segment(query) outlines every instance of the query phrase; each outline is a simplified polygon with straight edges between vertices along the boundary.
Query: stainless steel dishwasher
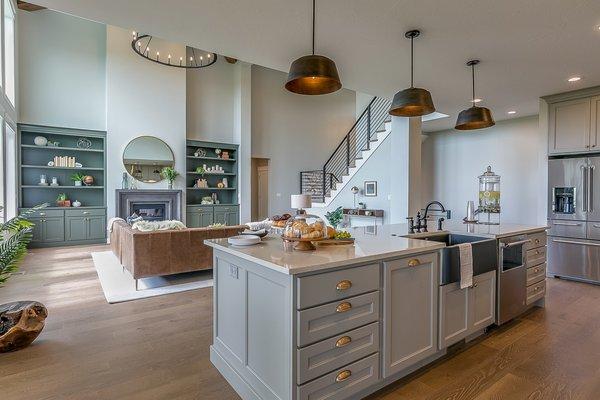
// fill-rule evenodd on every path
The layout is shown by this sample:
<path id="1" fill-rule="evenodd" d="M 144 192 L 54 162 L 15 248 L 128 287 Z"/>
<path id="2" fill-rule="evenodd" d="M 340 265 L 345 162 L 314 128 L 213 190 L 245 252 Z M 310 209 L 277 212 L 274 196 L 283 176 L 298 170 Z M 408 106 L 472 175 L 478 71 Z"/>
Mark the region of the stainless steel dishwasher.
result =
<path id="1" fill-rule="evenodd" d="M 521 235 L 498 239 L 498 268 L 497 291 L 497 326 L 505 323 L 523 313 L 526 309 L 526 302 L 527 294 L 526 287 L 527 277 L 525 245 L 530 242 L 526 235 Z"/>

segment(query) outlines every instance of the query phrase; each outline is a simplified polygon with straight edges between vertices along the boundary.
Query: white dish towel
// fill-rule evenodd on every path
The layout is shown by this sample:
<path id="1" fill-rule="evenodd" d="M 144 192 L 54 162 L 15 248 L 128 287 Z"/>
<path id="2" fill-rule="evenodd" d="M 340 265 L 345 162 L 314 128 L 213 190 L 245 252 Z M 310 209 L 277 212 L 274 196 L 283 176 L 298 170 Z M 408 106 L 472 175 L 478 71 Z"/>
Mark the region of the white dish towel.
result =
<path id="1" fill-rule="evenodd" d="M 459 250 L 460 272 L 460 288 L 463 289 L 469 287 L 473 285 L 473 266 L 472 247 L 470 243 L 464 243 L 458 245 Z"/>

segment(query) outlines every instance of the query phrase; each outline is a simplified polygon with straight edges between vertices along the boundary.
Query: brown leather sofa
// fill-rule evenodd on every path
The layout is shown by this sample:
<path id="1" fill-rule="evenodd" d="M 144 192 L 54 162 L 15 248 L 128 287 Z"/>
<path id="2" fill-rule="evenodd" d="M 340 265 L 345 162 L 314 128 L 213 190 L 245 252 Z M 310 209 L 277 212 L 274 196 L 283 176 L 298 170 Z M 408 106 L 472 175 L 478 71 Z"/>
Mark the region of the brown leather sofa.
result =
<path id="1" fill-rule="evenodd" d="M 141 278 L 173 274 L 201 270 L 212 269 L 212 249 L 203 243 L 205 239 L 223 238 L 237 235 L 248 227 L 243 225 L 214 228 L 189 228 L 181 230 L 175 230 L 144 232 L 132 229 L 125 221 L 117 221 L 113 224 L 110 236 L 110 243 L 113 253 L 117 256 L 123 267 L 127 269 L 136 281 Z"/>

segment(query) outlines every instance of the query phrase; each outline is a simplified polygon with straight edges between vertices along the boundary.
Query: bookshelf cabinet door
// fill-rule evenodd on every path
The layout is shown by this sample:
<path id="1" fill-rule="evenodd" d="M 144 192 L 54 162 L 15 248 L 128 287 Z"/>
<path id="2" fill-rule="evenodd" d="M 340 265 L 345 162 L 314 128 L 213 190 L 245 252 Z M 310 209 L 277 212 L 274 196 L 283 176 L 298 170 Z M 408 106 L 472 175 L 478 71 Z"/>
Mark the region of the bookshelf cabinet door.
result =
<path id="1" fill-rule="evenodd" d="M 43 227 L 43 238 L 44 242 L 59 242 L 65 240 L 65 229 L 64 218 L 60 217 L 51 217 L 47 218 L 44 218 Z"/>
<path id="2" fill-rule="evenodd" d="M 86 239 L 87 228 L 86 217 L 66 217 L 66 241 L 77 241 Z"/>
<path id="3" fill-rule="evenodd" d="M 86 239 L 101 239 L 105 238 L 106 226 L 106 220 L 104 216 L 98 216 L 94 217 L 87 217 L 87 232 Z"/>

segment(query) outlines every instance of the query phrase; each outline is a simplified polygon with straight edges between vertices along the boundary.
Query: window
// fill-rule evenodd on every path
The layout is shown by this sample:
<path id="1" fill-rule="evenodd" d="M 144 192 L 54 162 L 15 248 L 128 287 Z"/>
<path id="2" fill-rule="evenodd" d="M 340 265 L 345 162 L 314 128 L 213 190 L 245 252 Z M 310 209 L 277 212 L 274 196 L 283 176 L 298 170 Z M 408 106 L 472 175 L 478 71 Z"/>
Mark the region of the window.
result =
<path id="1" fill-rule="evenodd" d="M 5 93 L 13 107 L 15 106 L 15 14 L 11 0 L 4 0 L 4 18 L 3 22 L 4 28 L 4 68 L 5 80 L 4 78 Z"/>
<path id="2" fill-rule="evenodd" d="M 4 126 L 5 150 L 4 170 L 5 182 L 5 206 L 4 215 L 7 220 L 17 215 L 17 162 L 16 158 L 17 150 L 17 140 L 15 130 L 6 121 Z"/>

